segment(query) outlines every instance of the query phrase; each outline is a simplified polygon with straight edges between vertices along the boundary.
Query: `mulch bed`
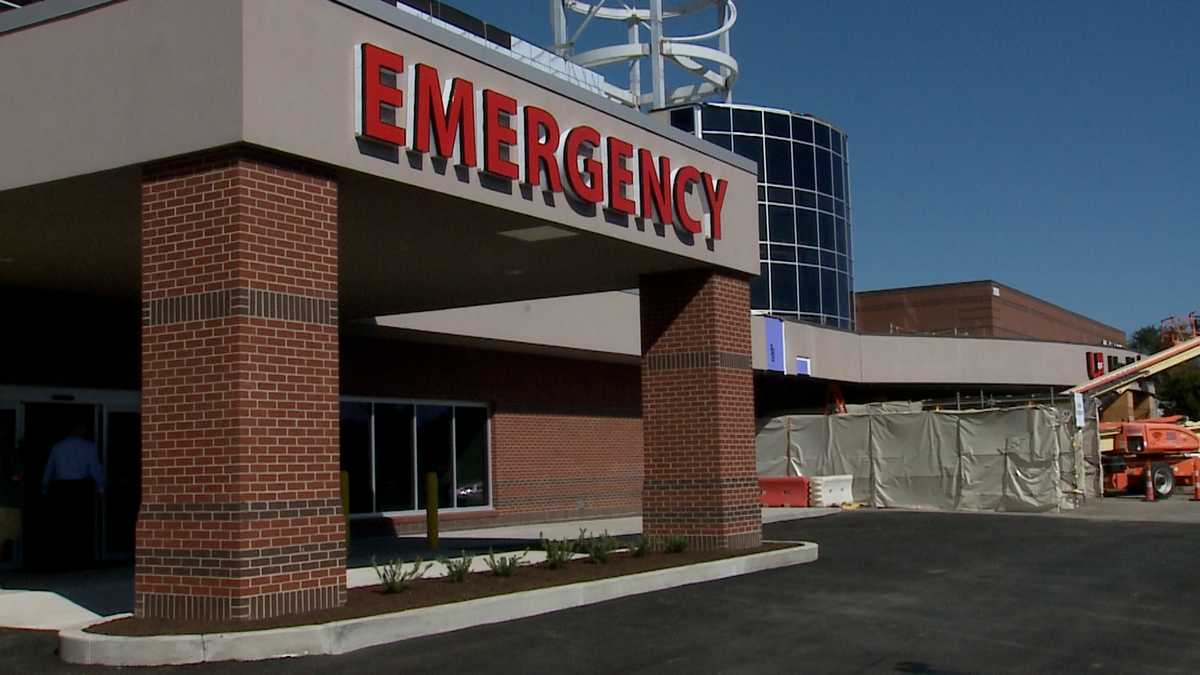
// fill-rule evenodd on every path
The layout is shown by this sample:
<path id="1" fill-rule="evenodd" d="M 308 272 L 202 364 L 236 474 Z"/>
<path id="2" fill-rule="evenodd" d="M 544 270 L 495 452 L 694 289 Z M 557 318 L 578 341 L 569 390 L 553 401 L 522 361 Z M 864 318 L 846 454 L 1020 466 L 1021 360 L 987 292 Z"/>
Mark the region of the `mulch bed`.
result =
<path id="1" fill-rule="evenodd" d="M 129 617 L 91 626 L 86 631 L 99 634 L 127 636 L 173 635 L 236 632 L 309 625 L 389 613 L 504 594 L 626 575 L 788 548 L 796 544 L 768 544 L 758 548 L 733 551 L 701 551 L 677 553 L 652 552 L 639 559 L 627 553 L 613 553 L 607 564 L 597 564 L 584 560 L 576 560 L 558 569 L 548 569 L 544 563 L 523 566 L 511 577 L 496 577 L 489 572 L 473 573 L 462 583 L 452 583 L 443 578 L 422 579 L 411 583 L 407 589 L 399 593 L 385 594 L 380 586 L 349 589 L 346 605 L 338 608 L 257 621 L 230 621 L 158 619 Z"/>

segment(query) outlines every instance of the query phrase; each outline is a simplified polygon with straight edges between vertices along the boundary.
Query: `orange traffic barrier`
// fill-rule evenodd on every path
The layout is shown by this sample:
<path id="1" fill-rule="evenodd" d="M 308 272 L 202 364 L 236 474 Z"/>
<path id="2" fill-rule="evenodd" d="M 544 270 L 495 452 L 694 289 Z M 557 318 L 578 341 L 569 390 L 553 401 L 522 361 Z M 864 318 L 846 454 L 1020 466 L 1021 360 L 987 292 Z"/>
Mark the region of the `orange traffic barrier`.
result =
<path id="1" fill-rule="evenodd" d="M 1152 470 L 1150 462 L 1146 462 L 1143 475 L 1144 475 L 1145 491 L 1144 501 L 1155 502 L 1155 495 L 1153 483 Z"/>
<path id="2" fill-rule="evenodd" d="M 761 505 L 775 507 L 781 506 L 802 507 L 809 507 L 809 477 L 801 476 L 799 477 L 759 477 L 761 500 Z"/>

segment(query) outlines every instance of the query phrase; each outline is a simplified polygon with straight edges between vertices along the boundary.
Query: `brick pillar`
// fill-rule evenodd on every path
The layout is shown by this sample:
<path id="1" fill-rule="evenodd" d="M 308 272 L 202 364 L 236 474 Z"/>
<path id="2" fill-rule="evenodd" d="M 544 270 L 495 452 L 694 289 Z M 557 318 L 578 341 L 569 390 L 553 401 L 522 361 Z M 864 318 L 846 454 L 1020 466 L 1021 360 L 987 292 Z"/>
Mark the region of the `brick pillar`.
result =
<path id="1" fill-rule="evenodd" d="M 642 344 L 642 408 L 644 431 L 645 475 L 643 493 L 644 532 L 650 537 L 683 536 L 697 549 L 754 547 L 761 543 L 761 522 L 754 442 L 754 404 L 748 283 L 745 279 L 707 271 L 690 271 L 642 277 L 640 288 Z"/>
<path id="2" fill-rule="evenodd" d="M 337 275 L 337 184 L 318 172 L 240 149 L 144 169 L 142 189 L 142 502 L 136 531 L 135 614 L 146 617 L 258 619 L 345 604 L 345 536 L 339 489 Z"/>

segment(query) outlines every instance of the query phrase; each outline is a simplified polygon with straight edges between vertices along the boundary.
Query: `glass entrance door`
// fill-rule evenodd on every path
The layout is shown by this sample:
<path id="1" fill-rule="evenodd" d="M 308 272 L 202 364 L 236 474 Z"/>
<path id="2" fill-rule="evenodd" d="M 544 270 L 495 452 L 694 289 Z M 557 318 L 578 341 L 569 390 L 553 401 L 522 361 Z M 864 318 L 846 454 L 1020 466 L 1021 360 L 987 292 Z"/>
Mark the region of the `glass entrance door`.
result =
<path id="1" fill-rule="evenodd" d="M 103 551 L 105 559 L 131 559 L 134 553 L 134 537 L 141 493 L 141 479 L 140 413 L 132 411 L 115 411 L 106 407 L 105 423 L 106 433 L 103 446 L 104 466 L 107 477 L 107 486 L 103 502 Z"/>
<path id="2" fill-rule="evenodd" d="M 94 495 L 89 499 L 84 496 L 72 499 L 64 493 L 43 493 L 43 481 L 52 447 L 72 435 L 78 435 L 95 444 L 99 434 L 98 406 L 90 403 L 24 403 L 24 458 L 23 563 L 26 568 L 36 569 L 59 568 L 87 562 L 64 558 L 82 555 L 93 561 L 98 551 L 97 533 L 99 522 L 98 502 Z"/>

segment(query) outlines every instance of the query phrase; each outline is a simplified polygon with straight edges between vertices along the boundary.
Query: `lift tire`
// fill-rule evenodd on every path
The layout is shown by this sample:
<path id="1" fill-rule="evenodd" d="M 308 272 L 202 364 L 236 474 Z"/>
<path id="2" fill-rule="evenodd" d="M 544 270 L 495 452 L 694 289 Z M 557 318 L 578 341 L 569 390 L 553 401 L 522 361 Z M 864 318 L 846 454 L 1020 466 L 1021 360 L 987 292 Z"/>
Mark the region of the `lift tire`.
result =
<path id="1" fill-rule="evenodd" d="M 1172 466 L 1168 463 L 1164 462 L 1158 462 L 1151 465 L 1151 478 L 1156 498 L 1159 499 L 1166 499 L 1172 495 L 1175 485 L 1175 478 Z"/>

